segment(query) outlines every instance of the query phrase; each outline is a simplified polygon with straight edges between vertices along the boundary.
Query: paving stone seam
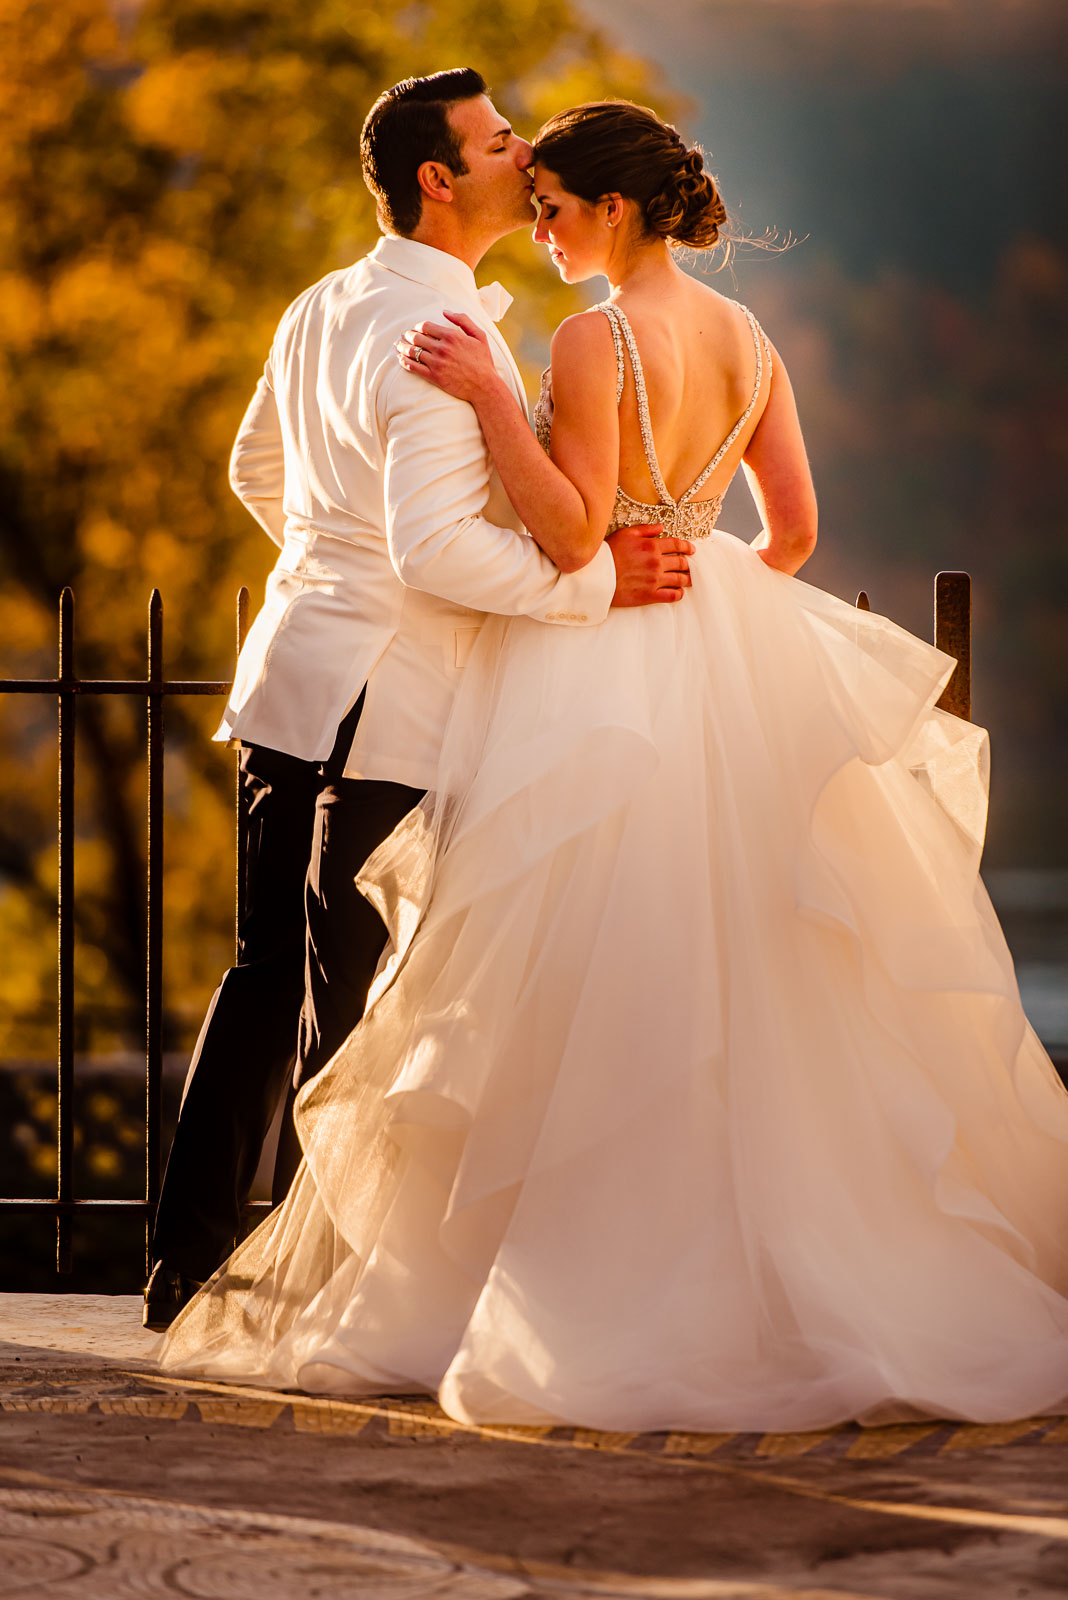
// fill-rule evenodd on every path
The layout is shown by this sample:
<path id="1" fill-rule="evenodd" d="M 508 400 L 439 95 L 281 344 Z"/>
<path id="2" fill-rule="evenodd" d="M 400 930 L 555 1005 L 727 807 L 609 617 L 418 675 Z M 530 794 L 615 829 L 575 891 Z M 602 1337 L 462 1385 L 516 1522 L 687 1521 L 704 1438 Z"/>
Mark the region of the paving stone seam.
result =
<path id="1" fill-rule="evenodd" d="M 124 1376 L 167 1387 L 172 1393 L 158 1398 L 161 1406 L 172 1406 L 183 1397 L 174 1390 L 196 1391 L 187 1397 L 205 1421 L 232 1423 L 239 1419 L 243 1402 L 250 1402 L 245 1414 L 258 1420 L 239 1425 L 270 1426 L 285 1409 L 292 1409 L 295 1430 L 320 1433 L 359 1432 L 376 1418 L 384 1419 L 391 1434 L 425 1438 L 458 1434 L 498 1442 L 526 1442 L 556 1450 L 587 1449 L 659 1462 L 669 1467 L 703 1471 L 750 1481 L 794 1495 L 867 1512 L 1068 1541 L 1068 1515 L 1029 1514 L 900 1501 L 860 1499 L 762 1469 L 747 1468 L 734 1461 L 712 1459 L 711 1453 L 666 1448 L 667 1440 L 705 1437 L 670 1434 L 659 1440 L 660 1448 L 634 1448 L 658 1436 L 597 1434 L 594 1430 L 470 1425 L 447 1417 L 430 1402 L 347 1401 L 331 1397 L 310 1396 L 194 1380 L 180 1380 L 139 1373 Z M 1062 1419 L 1033 1419 L 1033 1429 L 1020 1424 L 998 1425 L 1001 1442 L 1014 1442 L 1028 1432 L 1049 1427 L 1061 1433 Z M 723 1439 L 746 1438 L 782 1441 L 782 1447 L 764 1454 L 789 1454 L 788 1440 L 812 1440 L 812 1435 L 730 1436 Z M 47 1410 L 43 1405 L 16 1401 L 11 1408 L 25 1412 Z M 88 1409 L 57 1396 L 59 1412 Z M 845 1430 L 838 1428 L 818 1437 L 817 1444 Z M 989 1440 L 993 1427 L 976 1428 Z M 270 1423 L 258 1421 L 272 1411 Z M 92 1398 L 89 1407 L 99 1404 L 100 1397 Z"/>
<path id="2" fill-rule="evenodd" d="M 464 1423 L 447 1416 L 430 1402 L 357 1401 L 130 1372 L 121 1374 L 124 1379 L 168 1388 L 168 1396 L 103 1393 L 96 1395 L 0 1395 L 0 1411 L 83 1414 L 94 1410 L 104 1414 L 180 1419 L 193 1403 L 204 1420 L 225 1425 L 266 1428 L 273 1426 L 283 1412 L 291 1412 L 297 1431 L 352 1432 L 381 1416 L 394 1436 L 445 1438 L 460 1433 L 477 1439 L 564 1443 L 572 1448 L 662 1456 L 675 1459 L 714 1454 L 728 1446 L 744 1444 L 748 1452 L 762 1459 L 798 1458 L 832 1441 L 849 1439 L 845 1459 L 864 1460 L 899 1457 L 923 1445 L 936 1446 L 938 1454 L 1005 1446 L 1041 1432 L 1042 1444 L 1068 1444 L 1068 1417 L 1032 1418 L 997 1424 L 949 1424 L 935 1421 L 858 1430 L 850 1424 L 807 1433 L 697 1434 L 674 1431 L 666 1434 L 610 1433 L 585 1428 L 488 1426 Z"/>

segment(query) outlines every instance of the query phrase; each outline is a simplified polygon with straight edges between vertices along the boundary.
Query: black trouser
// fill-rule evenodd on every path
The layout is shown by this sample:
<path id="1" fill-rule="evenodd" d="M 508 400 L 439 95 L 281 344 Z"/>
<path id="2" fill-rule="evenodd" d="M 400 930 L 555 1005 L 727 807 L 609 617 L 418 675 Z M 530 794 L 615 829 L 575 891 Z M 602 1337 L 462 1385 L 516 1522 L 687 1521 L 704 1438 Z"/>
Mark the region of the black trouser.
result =
<path id="1" fill-rule="evenodd" d="M 341 725 L 331 759 L 320 765 L 257 746 L 242 747 L 241 768 L 249 805 L 248 881 L 236 966 L 225 974 L 209 1006 L 193 1057 L 156 1215 L 152 1256 L 196 1279 L 205 1279 L 232 1248 L 268 1130 L 287 1084 L 306 1079 L 323 1067 L 359 1020 L 386 935 L 380 918 L 356 889 L 354 877 L 364 860 L 420 798 L 420 791 L 399 784 L 348 779 L 340 776 L 361 708 L 359 701 Z M 300 1156 L 288 1110 L 275 1171 L 275 1199 L 285 1193 Z"/>

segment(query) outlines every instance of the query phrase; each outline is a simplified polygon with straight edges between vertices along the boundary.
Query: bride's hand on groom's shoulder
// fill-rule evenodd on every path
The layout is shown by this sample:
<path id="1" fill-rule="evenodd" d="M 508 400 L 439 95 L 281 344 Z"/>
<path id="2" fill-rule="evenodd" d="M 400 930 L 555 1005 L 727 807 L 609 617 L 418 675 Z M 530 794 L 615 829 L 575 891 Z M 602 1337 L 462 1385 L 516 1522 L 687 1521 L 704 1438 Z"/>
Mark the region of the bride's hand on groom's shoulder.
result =
<path id="1" fill-rule="evenodd" d="M 443 314 L 452 327 L 426 321 L 405 333 L 396 344 L 400 365 L 409 371 L 423 377 L 452 396 L 476 405 L 502 383 L 494 363 L 487 336 L 477 323 L 464 314 L 445 311 Z"/>

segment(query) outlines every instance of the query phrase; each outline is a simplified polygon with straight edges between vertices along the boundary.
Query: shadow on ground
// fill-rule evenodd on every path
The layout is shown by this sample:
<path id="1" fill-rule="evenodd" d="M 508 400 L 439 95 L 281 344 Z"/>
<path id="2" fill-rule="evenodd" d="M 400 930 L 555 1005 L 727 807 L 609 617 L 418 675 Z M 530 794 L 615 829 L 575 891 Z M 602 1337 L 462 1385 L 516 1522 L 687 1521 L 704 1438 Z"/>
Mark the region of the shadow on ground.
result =
<path id="1" fill-rule="evenodd" d="M 571 1429 L 465 1429 L 424 1399 L 346 1401 L 175 1379 L 154 1372 L 135 1297 L 0 1296 L 0 1528 L 7 1561 L 4 1593 L 78 1600 L 130 1592 L 271 1600 L 446 1596 L 516 1600 L 552 1595 L 773 1596 L 829 1595 L 866 1600 L 1034 1600 L 1068 1593 L 1068 1421 L 1042 1418 L 982 1429 L 940 1423 L 795 1435 L 611 1435 Z"/>

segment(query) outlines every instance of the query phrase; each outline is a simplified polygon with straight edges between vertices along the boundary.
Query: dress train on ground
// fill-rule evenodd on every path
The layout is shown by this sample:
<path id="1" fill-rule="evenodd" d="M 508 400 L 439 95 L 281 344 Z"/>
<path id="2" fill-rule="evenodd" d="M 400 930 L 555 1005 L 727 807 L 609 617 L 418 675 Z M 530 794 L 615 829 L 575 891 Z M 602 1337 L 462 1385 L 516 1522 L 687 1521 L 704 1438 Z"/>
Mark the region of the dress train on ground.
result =
<path id="1" fill-rule="evenodd" d="M 934 708 L 953 662 L 889 622 L 769 569 L 745 543 L 714 531 L 692 560 L 693 587 L 682 604 L 615 612 L 601 628 L 553 630 L 524 619 L 487 622 L 450 721 L 437 788 L 365 865 L 361 886 L 385 916 L 393 941 L 361 1026 L 297 1101 L 304 1162 L 289 1196 L 176 1320 L 162 1347 L 164 1368 L 324 1393 L 429 1392 L 464 1422 L 565 1423 L 614 1430 L 787 1430 L 930 1415 L 997 1422 L 1068 1403 L 1068 1098 L 1024 1017 L 1007 948 L 977 873 L 985 824 L 985 733 Z"/>

